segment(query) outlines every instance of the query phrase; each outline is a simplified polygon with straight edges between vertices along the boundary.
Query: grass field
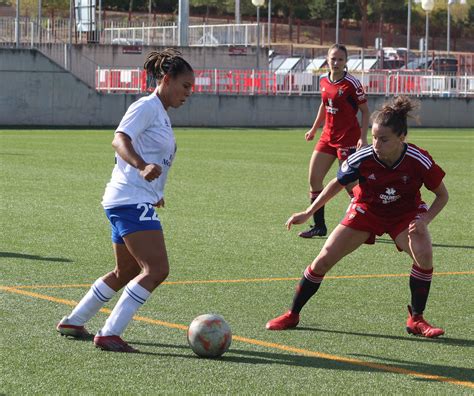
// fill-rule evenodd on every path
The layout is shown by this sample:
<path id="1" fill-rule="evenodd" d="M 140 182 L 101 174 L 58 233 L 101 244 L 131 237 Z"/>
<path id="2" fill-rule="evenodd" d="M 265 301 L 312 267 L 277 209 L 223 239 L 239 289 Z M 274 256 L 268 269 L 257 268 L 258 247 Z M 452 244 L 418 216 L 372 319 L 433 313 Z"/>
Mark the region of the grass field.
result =
<path id="1" fill-rule="evenodd" d="M 104 353 L 90 343 L 61 338 L 55 331 L 56 322 L 70 311 L 93 281 L 114 267 L 109 227 L 99 202 L 113 166 L 112 130 L 0 130 L 1 207 L 0 220 L 0 265 L 1 367 L 0 394 L 419 394 L 474 394 L 473 216 L 473 179 L 474 130 L 410 130 L 410 141 L 428 150 L 447 173 L 445 181 L 450 193 L 450 203 L 430 227 L 434 243 L 435 273 L 426 315 L 428 320 L 446 329 L 446 335 L 437 341 L 408 336 L 404 328 L 409 297 L 408 280 L 411 264 L 407 256 L 396 251 L 388 236 L 381 237 L 375 246 L 364 246 L 339 263 L 327 276 L 318 294 L 304 308 L 299 328 L 288 332 L 266 332 L 265 322 L 288 308 L 297 282 L 326 239 L 306 240 L 297 237 L 300 226 L 288 233 L 283 226 L 290 213 L 307 207 L 307 165 L 313 145 L 303 141 L 304 130 L 247 130 L 177 129 L 178 155 L 171 171 L 166 193 L 166 208 L 160 211 L 172 269 L 167 282 L 158 288 L 127 329 L 124 338 L 144 353 L 136 355 Z M 229 352 L 219 359 L 198 359 L 187 346 L 185 329 L 195 316 L 209 312 L 221 313 L 232 327 L 234 338 Z M 340 194 L 327 207 L 328 227 L 333 228 L 341 218 L 348 203 L 347 194 Z M 109 311 L 100 312 L 87 326 L 91 332 L 101 327 Z M 425 198 L 430 202 L 433 195 L 425 190 Z"/>

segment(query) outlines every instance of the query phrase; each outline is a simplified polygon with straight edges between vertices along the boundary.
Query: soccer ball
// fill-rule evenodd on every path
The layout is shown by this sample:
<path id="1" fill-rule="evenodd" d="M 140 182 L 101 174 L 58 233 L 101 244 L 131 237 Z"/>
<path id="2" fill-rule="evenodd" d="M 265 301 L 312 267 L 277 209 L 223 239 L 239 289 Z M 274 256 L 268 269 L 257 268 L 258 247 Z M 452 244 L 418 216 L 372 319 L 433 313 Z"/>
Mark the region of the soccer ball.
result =
<path id="1" fill-rule="evenodd" d="M 231 343 L 232 337 L 231 329 L 222 316 L 215 314 L 204 314 L 195 318 L 191 323 L 188 329 L 187 334 L 188 343 L 195 354 L 201 357 L 219 357 L 227 351 Z"/>

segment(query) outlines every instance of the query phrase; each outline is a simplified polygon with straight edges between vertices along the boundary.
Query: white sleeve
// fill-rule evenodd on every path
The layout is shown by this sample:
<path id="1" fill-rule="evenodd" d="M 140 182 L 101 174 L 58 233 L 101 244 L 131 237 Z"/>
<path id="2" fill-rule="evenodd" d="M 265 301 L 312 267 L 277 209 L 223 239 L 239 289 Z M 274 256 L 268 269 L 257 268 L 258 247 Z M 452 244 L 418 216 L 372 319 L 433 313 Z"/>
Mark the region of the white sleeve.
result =
<path id="1" fill-rule="evenodd" d="M 153 108 L 148 101 L 141 101 L 131 104 L 121 121 L 115 132 L 123 132 L 127 134 L 132 141 L 141 133 L 145 131 L 151 124 L 152 120 L 155 115 Z"/>

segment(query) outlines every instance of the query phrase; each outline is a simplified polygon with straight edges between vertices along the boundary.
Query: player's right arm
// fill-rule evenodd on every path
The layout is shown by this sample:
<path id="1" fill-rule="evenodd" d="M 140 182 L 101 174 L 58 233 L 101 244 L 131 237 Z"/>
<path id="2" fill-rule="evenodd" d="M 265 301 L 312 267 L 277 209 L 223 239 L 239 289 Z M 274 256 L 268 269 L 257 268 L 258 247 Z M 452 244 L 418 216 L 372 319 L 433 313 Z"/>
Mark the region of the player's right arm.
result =
<path id="1" fill-rule="evenodd" d="M 322 100 L 318 111 L 317 116 L 310 130 L 305 133 L 305 137 L 306 141 L 309 141 L 313 140 L 318 128 L 324 123 L 325 117 L 325 107 L 323 102 Z"/>
<path id="2" fill-rule="evenodd" d="M 140 174 L 143 178 L 149 182 L 157 178 L 161 175 L 162 171 L 161 167 L 159 165 L 152 163 L 148 163 L 139 155 L 137 153 L 133 147 L 130 137 L 124 132 L 117 131 L 112 142 L 112 146 L 120 157 L 129 164 L 135 168 L 139 170 Z"/>

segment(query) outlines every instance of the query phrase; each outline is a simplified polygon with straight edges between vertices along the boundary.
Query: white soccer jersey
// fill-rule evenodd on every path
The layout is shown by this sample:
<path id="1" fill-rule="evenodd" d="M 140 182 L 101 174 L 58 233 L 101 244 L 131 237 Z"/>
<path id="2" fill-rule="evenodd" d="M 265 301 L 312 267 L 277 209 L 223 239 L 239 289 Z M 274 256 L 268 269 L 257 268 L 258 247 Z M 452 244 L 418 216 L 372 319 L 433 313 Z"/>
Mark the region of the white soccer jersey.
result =
<path id="1" fill-rule="evenodd" d="M 130 105 L 115 132 L 124 132 L 130 137 L 134 150 L 148 163 L 154 163 L 160 165 L 162 169 L 161 175 L 155 180 L 148 182 L 139 174 L 139 170 L 128 164 L 116 153 L 116 163 L 110 180 L 106 187 L 102 202 L 103 207 L 107 209 L 124 205 L 143 203 L 155 204 L 163 198 L 165 185 L 168 173 L 176 152 L 176 143 L 170 120 L 167 113 L 155 91 L 153 94 L 142 98 Z"/>

